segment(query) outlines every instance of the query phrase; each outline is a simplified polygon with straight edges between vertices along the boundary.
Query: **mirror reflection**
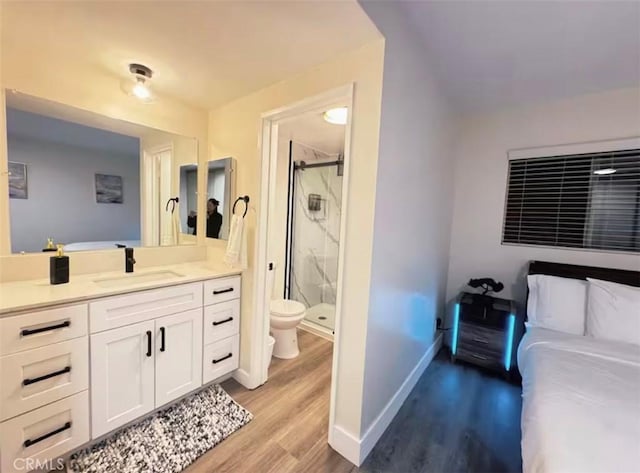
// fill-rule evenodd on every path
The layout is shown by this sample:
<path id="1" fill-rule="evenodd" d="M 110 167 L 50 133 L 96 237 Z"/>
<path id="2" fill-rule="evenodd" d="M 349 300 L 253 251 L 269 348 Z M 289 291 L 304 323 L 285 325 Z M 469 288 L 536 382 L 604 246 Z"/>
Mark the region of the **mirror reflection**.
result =
<path id="1" fill-rule="evenodd" d="M 8 152 L 11 241 L 13 252 L 37 252 L 49 249 L 50 245 L 63 244 L 65 252 L 142 246 L 175 245 L 181 243 L 195 243 L 195 239 L 180 234 L 180 206 L 175 203 L 179 194 L 180 163 L 197 162 L 197 140 L 114 119 L 7 90 L 7 144 Z"/>
<path id="2" fill-rule="evenodd" d="M 207 214 L 205 228 L 207 238 L 224 239 L 228 239 L 231 210 L 231 197 L 233 194 L 233 182 L 234 158 L 224 158 L 209 161 L 207 168 L 207 197 L 206 208 Z M 191 211 L 187 220 L 187 225 L 195 230 L 197 223 L 197 214 Z"/>
<path id="3" fill-rule="evenodd" d="M 188 218 L 197 213 L 197 172 L 198 168 L 197 164 L 180 165 L 180 215 L 188 217 L 181 219 L 180 228 L 181 234 L 192 235 L 196 235 L 197 229 L 193 226 L 189 224 L 194 222 Z"/>

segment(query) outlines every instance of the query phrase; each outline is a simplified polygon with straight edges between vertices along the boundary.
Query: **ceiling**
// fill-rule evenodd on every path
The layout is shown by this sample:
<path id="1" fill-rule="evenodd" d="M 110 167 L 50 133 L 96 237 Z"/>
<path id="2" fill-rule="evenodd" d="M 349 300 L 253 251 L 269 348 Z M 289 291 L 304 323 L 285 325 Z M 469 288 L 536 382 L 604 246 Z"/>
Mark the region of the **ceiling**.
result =
<path id="1" fill-rule="evenodd" d="M 499 108 L 557 99 L 610 89 L 640 85 L 640 2 L 601 1 L 469 1 L 444 1 L 402 2 L 401 7 L 419 35 L 443 86 L 454 104 L 460 110 L 475 111 Z"/>
<path id="2" fill-rule="evenodd" d="M 154 72 L 153 85 L 158 95 L 165 94 L 197 107 L 209 109 L 265 87 L 380 37 L 380 33 L 354 0 L 336 2 L 314 1 L 275 2 L 271 1 L 175 1 L 155 2 L 69 1 L 2 2 L 2 40 L 4 50 L 11 50 L 11 57 L 27 57 L 45 75 L 50 68 L 67 68 L 76 74 L 82 74 L 83 66 L 102 69 L 109 74 L 126 77 L 129 62 L 138 62 L 151 67 Z"/>
<path id="3" fill-rule="evenodd" d="M 61 144 L 74 147 L 79 147 L 113 155 L 122 155 L 138 159 L 140 154 L 140 144 L 139 139 L 133 137 L 54 118 L 13 108 L 7 108 L 7 133 L 9 140 L 16 138 L 30 141 L 34 140 L 40 142 Z M 98 157 L 102 154 L 88 155 Z"/>
<path id="4" fill-rule="evenodd" d="M 280 126 L 280 134 L 288 140 L 292 140 L 328 154 L 336 154 L 343 153 L 344 149 L 345 135 L 345 126 L 328 123 L 323 117 L 323 112 L 315 111 L 298 116 Z M 337 103 L 328 108 L 343 106 L 345 105 L 341 103 Z"/>
<path id="5" fill-rule="evenodd" d="M 44 99 L 13 91 L 8 91 L 6 98 L 7 109 L 25 112 L 33 117 L 33 138 L 54 140 L 58 128 L 66 130 L 74 129 L 86 134 L 83 146 L 90 147 L 92 137 L 101 137 L 100 143 L 109 143 L 109 139 L 103 138 L 109 134 L 116 136 L 123 135 L 137 139 L 151 138 L 158 141 L 162 137 L 168 141 L 179 139 L 190 140 L 194 139 L 184 137 L 134 123 L 112 118 L 102 115 Z M 26 135 L 28 121 L 22 120 L 19 127 L 11 130 L 11 123 L 6 123 L 9 131 L 19 134 Z M 49 123 L 48 127 L 34 124 L 39 123 Z M 36 121 L 36 116 L 41 116 L 44 120 Z M 22 116 L 28 116 L 23 114 L 14 114 L 15 117 Z M 66 124 L 70 126 L 62 126 Z"/>

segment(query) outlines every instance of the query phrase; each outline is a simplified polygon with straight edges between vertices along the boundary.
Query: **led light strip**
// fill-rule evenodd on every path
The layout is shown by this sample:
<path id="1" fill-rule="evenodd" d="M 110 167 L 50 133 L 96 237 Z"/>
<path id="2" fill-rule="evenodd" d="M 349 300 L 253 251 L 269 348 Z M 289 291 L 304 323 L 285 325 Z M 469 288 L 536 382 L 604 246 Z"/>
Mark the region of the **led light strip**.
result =
<path id="1" fill-rule="evenodd" d="M 458 332 L 459 324 L 459 320 L 460 304 L 456 302 L 454 310 L 454 317 L 452 334 L 451 349 L 453 355 L 455 355 L 457 350 Z"/>
<path id="2" fill-rule="evenodd" d="M 506 344 L 505 353 L 504 365 L 506 370 L 509 371 L 511 367 L 511 363 L 513 347 L 513 343 L 515 324 L 515 314 L 510 314 L 507 318 L 507 328 L 506 332 L 507 336 Z"/>

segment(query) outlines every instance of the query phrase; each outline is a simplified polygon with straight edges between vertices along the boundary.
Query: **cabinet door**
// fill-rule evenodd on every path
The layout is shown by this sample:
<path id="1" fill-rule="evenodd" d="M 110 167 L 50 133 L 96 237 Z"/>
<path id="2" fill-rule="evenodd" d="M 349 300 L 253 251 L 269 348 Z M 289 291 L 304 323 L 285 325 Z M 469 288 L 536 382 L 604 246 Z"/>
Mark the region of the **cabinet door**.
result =
<path id="1" fill-rule="evenodd" d="M 91 388 L 92 438 L 96 438 L 154 409 L 154 349 L 153 345 L 154 320 L 136 324 L 91 335 Z"/>
<path id="2" fill-rule="evenodd" d="M 155 349 L 156 357 L 155 406 L 158 407 L 200 387 L 202 383 L 202 323 L 203 313 L 201 308 L 174 315 L 160 318 L 155 320 L 156 336 Z"/>

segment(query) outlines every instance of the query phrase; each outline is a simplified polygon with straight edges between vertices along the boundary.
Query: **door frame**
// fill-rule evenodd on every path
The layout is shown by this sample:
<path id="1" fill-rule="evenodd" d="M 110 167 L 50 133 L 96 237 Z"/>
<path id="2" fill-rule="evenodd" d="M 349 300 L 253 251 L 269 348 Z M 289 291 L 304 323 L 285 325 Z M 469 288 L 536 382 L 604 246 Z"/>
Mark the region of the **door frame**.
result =
<path id="1" fill-rule="evenodd" d="M 257 243 L 255 251 L 256 266 L 253 308 L 254 317 L 251 329 L 252 341 L 249 380 L 248 387 L 254 388 L 266 383 L 268 376 L 267 358 L 268 354 L 269 316 L 270 294 L 267 294 L 269 215 L 273 215 L 275 209 L 277 152 L 279 123 L 309 112 L 322 111 L 339 101 L 343 101 L 350 111 L 345 128 L 345 140 L 340 228 L 340 242 L 338 256 L 338 271 L 336 289 L 336 311 L 334 333 L 334 346 L 332 362 L 332 373 L 337 373 L 341 355 L 339 351 L 341 332 L 344 262 L 347 211 L 350 197 L 349 192 L 351 141 L 354 91 L 354 83 L 347 84 L 261 114 L 261 136 L 259 137 L 261 162 L 260 201 L 257 226 Z M 329 428 L 329 441 L 331 441 L 335 416 L 335 403 L 337 388 L 336 376 L 332 376 L 331 381 Z"/>
<path id="2" fill-rule="evenodd" d="M 140 197 L 141 211 L 140 215 L 141 225 L 141 238 L 142 246 L 148 246 L 150 239 L 152 246 L 162 246 L 162 200 L 161 196 L 166 189 L 167 182 L 163 182 L 162 164 L 156 157 L 162 153 L 169 152 L 171 156 L 170 171 L 168 178 L 169 194 L 172 192 L 174 167 L 173 162 L 174 153 L 173 143 L 169 142 L 164 144 L 143 148 L 141 150 L 140 169 L 141 182 L 140 189 Z"/>

